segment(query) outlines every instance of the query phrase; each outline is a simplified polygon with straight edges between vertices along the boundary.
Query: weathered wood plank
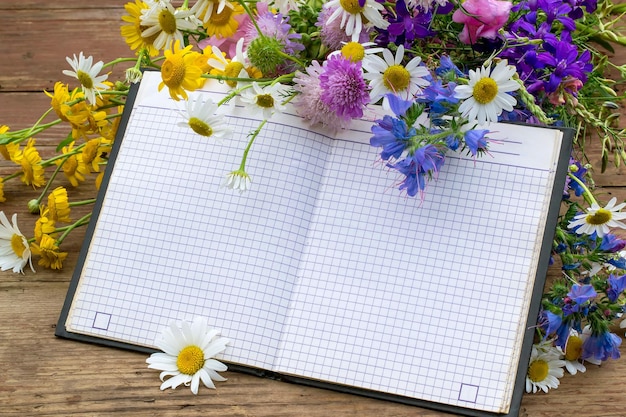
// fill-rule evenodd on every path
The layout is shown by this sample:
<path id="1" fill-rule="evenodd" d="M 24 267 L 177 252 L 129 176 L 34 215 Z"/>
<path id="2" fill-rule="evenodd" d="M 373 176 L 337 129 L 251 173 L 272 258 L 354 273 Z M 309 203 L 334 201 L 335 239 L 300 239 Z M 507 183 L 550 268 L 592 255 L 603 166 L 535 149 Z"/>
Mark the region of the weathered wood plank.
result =
<path id="1" fill-rule="evenodd" d="M 93 56 L 94 62 L 101 61 L 106 63 L 120 57 L 133 57 L 134 53 L 126 45 L 120 33 L 121 17 L 124 13 L 123 4 L 117 7 L 80 9 L 13 10 L 0 14 L 0 57 L 0 92 L 9 91 L 39 91 L 52 89 L 56 80 L 75 86 L 71 78 L 62 74 L 62 70 L 71 68 L 65 60 L 67 56 L 78 55 L 81 51 L 87 56 Z M 119 65 L 106 71 L 112 71 L 110 78 L 114 80 L 123 77 L 126 66 Z"/>

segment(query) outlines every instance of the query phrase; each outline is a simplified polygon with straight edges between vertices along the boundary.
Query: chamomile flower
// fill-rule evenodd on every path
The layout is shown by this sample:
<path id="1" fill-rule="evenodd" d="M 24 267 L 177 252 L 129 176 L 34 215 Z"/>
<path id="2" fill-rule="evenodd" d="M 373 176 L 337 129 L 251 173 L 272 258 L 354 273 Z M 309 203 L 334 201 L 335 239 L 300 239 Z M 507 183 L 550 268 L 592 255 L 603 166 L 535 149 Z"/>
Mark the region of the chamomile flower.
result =
<path id="1" fill-rule="evenodd" d="M 216 114 L 218 107 L 209 97 L 205 102 L 199 97 L 195 99 L 191 99 L 186 102 L 186 112 L 181 114 L 185 120 L 184 122 L 179 122 L 177 126 L 190 128 L 196 133 L 201 136 L 213 138 L 219 141 L 232 135 L 232 129 L 228 128 L 224 121 L 224 116 Z"/>
<path id="2" fill-rule="evenodd" d="M 156 49 L 161 50 L 168 48 L 178 40 L 182 46 L 184 42 L 182 31 L 194 31 L 200 23 L 196 21 L 192 11 L 190 10 L 175 9 L 170 2 L 161 2 L 155 2 L 154 6 L 147 9 L 143 9 L 140 22 L 145 29 L 141 32 L 141 37 L 146 38 L 151 38 L 155 36 L 153 44 Z"/>
<path id="3" fill-rule="evenodd" d="M 455 94 L 457 98 L 464 100 L 459 109 L 463 117 L 481 124 L 489 122 L 497 122 L 504 109 L 511 112 L 518 101 L 508 93 L 518 90 L 521 86 L 512 78 L 516 72 L 515 66 L 508 65 L 507 60 L 501 60 L 493 69 L 484 66 L 475 70 L 469 70 L 469 85 L 459 85 L 455 87 Z"/>
<path id="4" fill-rule="evenodd" d="M 579 372 L 583 373 L 586 372 L 586 368 L 581 361 L 584 340 L 579 336 L 577 331 L 573 329 L 570 329 L 570 334 L 565 345 L 563 359 L 565 363 L 565 367 L 568 372 L 573 375 Z"/>
<path id="5" fill-rule="evenodd" d="M 242 193 L 250 189 L 251 185 L 251 180 L 248 174 L 244 170 L 240 168 L 240 169 L 230 172 L 225 178 L 222 184 L 222 186 L 230 189 L 237 190 Z"/>
<path id="6" fill-rule="evenodd" d="M 245 78 L 261 78 L 262 75 L 260 71 L 251 65 L 247 56 L 243 49 L 244 38 L 240 38 L 237 43 L 235 56 L 230 60 L 226 58 L 224 53 L 216 46 L 211 47 L 212 52 L 211 56 L 207 61 L 208 65 L 212 67 L 211 74 L 216 75 L 223 75 L 230 78 L 238 78 L 241 74 Z M 238 83 L 234 80 L 226 80 L 226 82 L 231 88 L 235 88 Z"/>
<path id="7" fill-rule="evenodd" d="M 191 10 L 203 23 L 207 23 L 213 14 L 215 9 L 215 14 L 221 14 L 225 7 L 227 7 L 231 9 L 235 9 L 232 3 L 226 0 L 220 0 L 216 1 L 212 0 L 198 0 L 191 9 Z"/>
<path id="8" fill-rule="evenodd" d="M 153 353 L 146 361 L 150 369 L 160 370 L 161 390 L 169 388 L 175 389 L 180 385 L 190 386 L 193 394 L 198 394 L 200 380 L 208 388 L 216 389 L 213 381 L 226 381 L 218 372 L 227 371 L 227 366 L 213 358 L 225 350 L 229 340 L 223 337 L 219 337 L 220 332 L 209 327 L 206 318 L 198 317 L 191 322 L 183 321 L 179 323 L 172 322 L 169 327 L 163 330 L 159 339 L 155 341 L 155 345 L 164 352 Z"/>
<path id="9" fill-rule="evenodd" d="M 614 196 L 605 207 L 600 207 L 597 202 L 592 203 L 591 207 L 585 212 L 577 215 L 572 219 L 568 225 L 568 229 L 574 229 L 577 234 L 584 234 L 591 235 L 595 232 L 600 239 L 609 232 L 611 227 L 618 227 L 626 230 L 626 224 L 620 221 L 626 219 L 626 214 L 619 211 L 626 206 L 626 203 L 615 204 L 617 200 Z"/>
<path id="10" fill-rule="evenodd" d="M 357 0 L 331 0 L 323 6 L 334 10 L 326 22 L 327 24 L 332 22 L 336 19 L 341 19 L 341 23 L 340 27 L 345 30 L 345 33 L 350 36 L 352 41 L 358 41 L 361 33 L 366 24 L 382 29 L 386 29 L 390 23 L 382 17 L 381 12 L 385 7 L 374 0 L 364 0 L 362 6 L 360 5 L 361 1 Z"/>
<path id="11" fill-rule="evenodd" d="M 261 113 L 264 119 L 269 119 L 275 111 L 282 112 L 286 109 L 282 103 L 285 86 L 279 83 L 262 87 L 256 82 L 252 82 L 251 88 L 247 88 L 241 92 L 240 99 L 243 103 L 248 104 L 248 109 L 254 113 Z"/>
<path id="12" fill-rule="evenodd" d="M 5 271 L 10 269 L 14 272 L 22 273 L 25 265 L 30 262 L 31 271 L 35 272 L 32 263 L 30 246 L 25 236 L 21 233 L 17 224 L 17 214 L 13 214 L 12 219 L 12 225 L 9 221 L 4 212 L 0 211 L 0 270 Z"/>
<path id="13" fill-rule="evenodd" d="M 363 59 L 362 66 L 365 71 L 364 78 L 370 81 L 370 96 L 373 103 L 379 99 L 390 93 L 396 95 L 405 100 L 411 100 L 415 96 L 422 91 L 421 87 L 429 86 L 429 81 L 425 78 L 430 75 L 426 67 L 421 65 L 421 58 L 417 56 L 413 58 L 405 65 L 403 63 L 405 52 L 403 45 L 399 45 L 395 57 L 389 49 L 383 49 L 383 58 L 377 55 L 368 55 Z"/>
<path id="14" fill-rule="evenodd" d="M 108 74 L 98 75 L 104 64 L 101 60 L 93 64 L 93 56 L 84 57 L 82 50 L 77 58 L 75 53 L 73 59 L 66 57 L 66 60 L 74 71 L 67 70 L 63 70 L 63 74 L 76 78 L 80 83 L 84 94 L 87 100 L 92 104 L 96 104 L 96 94 L 100 95 L 99 90 L 105 90 L 109 88 L 109 86 L 103 82 L 108 78 Z"/>
<path id="15" fill-rule="evenodd" d="M 526 378 L 526 392 L 530 392 L 535 393 L 540 390 L 547 393 L 550 388 L 556 389 L 560 383 L 559 378 L 563 377 L 564 373 L 563 366 L 565 366 L 565 362 L 559 358 L 560 354 L 556 348 L 546 349 L 539 349 L 535 346 L 533 346 L 529 365 Z"/>

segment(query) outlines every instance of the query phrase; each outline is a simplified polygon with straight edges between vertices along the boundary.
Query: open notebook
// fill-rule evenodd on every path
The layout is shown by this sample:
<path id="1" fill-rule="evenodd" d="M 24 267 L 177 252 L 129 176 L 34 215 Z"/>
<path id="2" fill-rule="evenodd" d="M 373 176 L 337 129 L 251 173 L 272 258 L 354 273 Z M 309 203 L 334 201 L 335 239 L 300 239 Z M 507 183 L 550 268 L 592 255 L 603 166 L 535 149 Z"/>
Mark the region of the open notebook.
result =
<path id="1" fill-rule="evenodd" d="M 159 93 L 160 72 L 146 72 L 140 85 L 133 88 L 56 332 L 60 336 L 150 352 L 159 331 L 171 321 L 203 316 L 232 341 L 221 358 L 236 369 L 245 369 L 290 380 L 472 415 L 517 414 L 557 216 L 569 153 L 570 131 L 506 124 L 495 125 L 490 154 L 475 160 L 462 154 L 449 154 L 437 180 L 428 187 L 425 199 L 403 197 L 393 186 L 397 178 L 377 160 L 377 150 L 369 145 L 371 121 L 358 122 L 335 137 L 309 127 L 291 111 L 271 118 L 252 147 L 246 168 L 252 179 L 252 189 L 243 194 L 220 187 L 225 175 L 238 166 L 249 132 L 260 123 L 242 107 L 231 105 L 227 121 L 236 131 L 235 137 L 219 145 L 177 125 L 183 105 L 170 99 L 166 89 Z M 209 83 L 198 93 L 222 99 L 222 86 Z"/>

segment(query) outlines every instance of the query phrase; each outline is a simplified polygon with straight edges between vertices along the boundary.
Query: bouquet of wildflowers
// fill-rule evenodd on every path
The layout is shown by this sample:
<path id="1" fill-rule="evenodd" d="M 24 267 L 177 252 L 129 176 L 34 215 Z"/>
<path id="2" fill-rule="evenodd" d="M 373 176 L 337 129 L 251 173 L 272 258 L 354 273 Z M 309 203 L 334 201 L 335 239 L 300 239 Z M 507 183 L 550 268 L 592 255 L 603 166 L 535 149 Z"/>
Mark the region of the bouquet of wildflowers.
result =
<path id="1" fill-rule="evenodd" d="M 225 173 L 224 186 L 243 192 L 252 187 L 253 173 L 245 169 L 252 145 L 267 121 L 289 103 L 307 123 L 341 131 L 355 119 L 366 118 L 372 106 L 382 107 L 383 115 L 371 120 L 371 145 L 377 149 L 384 168 L 397 172 L 401 179 L 395 185 L 400 193 L 423 199 L 444 163 L 448 150 L 466 152 L 477 158 L 489 151 L 490 123 L 504 120 L 543 125 L 569 126 L 578 132 L 563 201 L 563 212 L 556 232 L 553 260 L 564 272 L 545 294 L 527 379 L 528 392 L 556 388 L 565 368 L 572 373 L 585 371 L 585 362 L 596 364 L 619 355 L 620 337 L 611 331 L 623 312 L 626 283 L 626 242 L 613 232 L 626 227 L 625 203 L 598 201 L 584 146 L 589 139 L 602 141 L 602 171 L 611 159 L 618 167 L 626 155 L 619 110 L 625 95 L 618 92 L 618 80 L 626 78 L 626 66 L 616 64 L 609 58 L 615 47 L 626 45 L 620 26 L 626 4 L 614 4 L 609 0 L 329 0 L 198 0 L 173 3 L 169 0 L 135 0 L 126 4 L 120 32 L 129 47 L 129 54 L 106 64 L 83 52 L 67 58 L 66 78 L 55 85 L 49 110 L 29 129 L 12 131 L 8 125 L 0 125 L 0 150 L 6 160 L 15 165 L 15 173 L 0 179 L 0 201 L 4 201 L 3 183 L 15 178 L 42 191 L 40 197 L 27 203 L 30 211 L 39 215 L 32 239 L 21 234 L 15 215 L 11 221 L 0 211 L 0 268 L 22 272 L 36 254 L 42 267 L 60 269 L 67 254 L 60 249 L 66 234 L 88 222 L 89 215 L 72 222 L 70 207 L 94 201 L 70 201 L 70 191 L 54 184 L 61 173 L 74 188 L 91 179 L 98 188 L 130 85 L 139 81 L 145 68 L 161 71 L 160 91 L 166 89 L 173 100 L 186 102 L 180 124 L 198 134 L 198 140 L 223 140 L 232 132 L 218 112 L 220 106 L 234 99 L 263 116 L 233 172 Z M 59 141 L 59 154 L 44 161 L 37 150 L 35 135 L 56 124 L 67 124 L 68 136 Z M 195 96 L 194 91 L 211 82 L 227 83 L 231 92 L 218 104 Z M 108 80 L 107 68 L 127 64 L 124 80 Z"/>

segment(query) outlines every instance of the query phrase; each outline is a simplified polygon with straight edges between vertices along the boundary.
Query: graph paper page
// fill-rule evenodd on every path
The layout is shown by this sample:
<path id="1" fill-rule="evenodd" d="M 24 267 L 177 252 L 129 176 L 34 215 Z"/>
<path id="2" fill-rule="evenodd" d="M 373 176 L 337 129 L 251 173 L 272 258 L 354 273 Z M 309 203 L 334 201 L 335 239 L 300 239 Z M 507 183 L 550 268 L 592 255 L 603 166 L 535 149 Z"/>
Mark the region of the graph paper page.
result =
<path id="1" fill-rule="evenodd" d="M 160 72 L 147 72 L 144 77 L 118 154 L 68 319 L 67 330 L 153 348 L 159 331 L 172 320 L 190 320 L 197 316 L 209 317 L 209 323 L 232 341 L 224 355 L 223 360 L 269 369 L 273 364 L 315 201 L 331 140 L 285 123 L 289 116 L 275 118 L 276 122 L 266 125 L 254 144 L 246 168 L 252 177 L 253 188 L 244 194 L 219 186 L 226 174 L 238 167 L 249 133 L 261 123 L 240 109 L 232 110 L 238 117 L 227 117 L 226 122 L 237 131 L 222 144 L 194 134 L 189 128 L 176 126 L 183 118 L 178 111 L 185 106 L 170 99 L 167 90 L 157 93 Z M 215 103 L 224 96 L 212 95 Z"/>
<path id="2" fill-rule="evenodd" d="M 491 137 L 503 140 L 490 146 L 491 154 L 475 160 L 458 155 L 449 156 L 436 181 L 427 188 L 424 201 L 403 197 L 390 187 L 395 175 L 373 164 L 368 143 L 353 141 L 335 142 L 324 176 L 284 336 L 278 371 L 297 375 L 463 407 L 496 412 L 507 412 L 519 359 L 518 354 L 524 330 L 546 214 L 552 186 L 560 132 L 515 126 L 501 126 Z M 524 145 L 513 138 L 524 138 Z"/>
<path id="3" fill-rule="evenodd" d="M 437 180 L 428 187 L 425 199 L 402 197 L 394 185 L 398 178 L 377 160 L 377 150 L 369 145 L 371 121 L 358 123 L 335 139 L 308 128 L 294 114 L 274 115 L 254 143 L 245 168 L 254 184 L 244 195 L 220 186 L 224 175 L 237 168 L 249 133 L 259 125 L 259 120 L 235 105 L 224 120 L 235 129 L 234 137 L 219 145 L 177 125 L 183 105 L 170 99 L 166 89 L 157 94 L 160 72 L 145 73 L 124 138 L 111 170 L 106 191 L 65 324 L 67 331 L 152 348 L 159 331 L 172 321 L 204 316 L 231 341 L 222 360 L 282 373 L 481 410 L 498 411 L 506 409 L 511 393 L 539 250 L 559 148 L 559 131 L 504 125 L 492 137 L 502 139 L 490 146 L 491 154 L 475 160 L 458 154 L 449 154 Z M 204 91 L 217 101 L 224 96 Z"/>

